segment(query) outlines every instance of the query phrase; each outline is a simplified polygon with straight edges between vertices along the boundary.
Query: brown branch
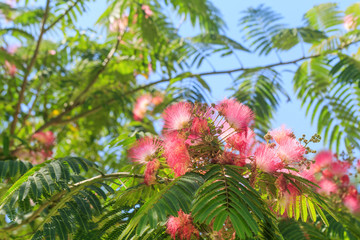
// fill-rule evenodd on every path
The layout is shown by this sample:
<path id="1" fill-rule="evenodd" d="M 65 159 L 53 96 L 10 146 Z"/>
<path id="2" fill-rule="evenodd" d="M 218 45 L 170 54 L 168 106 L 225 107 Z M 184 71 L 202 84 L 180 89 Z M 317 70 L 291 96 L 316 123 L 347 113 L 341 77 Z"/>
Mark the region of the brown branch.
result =
<path id="1" fill-rule="evenodd" d="M 33 110 L 36 104 L 40 94 L 40 90 L 43 82 L 45 80 L 41 79 L 41 81 L 36 91 L 38 92 L 36 93 L 34 101 L 31 106 L 28 112 L 22 121 L 21 125 L 16 133 L 16 136 L 26 124 L 26 120 L 30 117 L 31 113 Z"/>
<path id="2" fill-rule="evenodd" d="M 24 99 L 24 96 L 26 87 L 31 70 L 35 63 L 39 50 L 42 39 L 45 32 L 45 24 L 48 17 L 50 1 L 51 0 L 47 0 L 44 15 L 42 21 L 40 33 L 39 38 L 38 38 L 34 52 L 29 64 L 25 72 L 24 78 L 19 95 L 19 98 L 17 104 L 15 108 L 15 112 L 13 118 L 13 120 L 10 127 L 10 134 L 14 134 L 16 126 L 18 120 L 18 116 L 20 112 L 20 106 Z"/>
<path id="3" fill-rule="evenodd" d="M 65 194 L 69 192 L 69 190 L 64 190 L 49 198 L 51 199 L 42 205 L 27 218 L 20 223 L 18 224 L 14 224 L 0 229 L 0 232 L 14 231 L 14 230 L 18 229 L 22 226 L 27 224 L 35 220 L 41 213 L 41 212 L 53 203 L 61 199 Z M 76 191 L 78 189 L 77 188 L 89 185 L 100 180 L 106 180 L 113 179 L 121 177 L 142 178 L 143 178 L 143 175 L 131 174 L 127 172 L 116 172 L 118 173 L 114 173 L 102 175 L 98 175 L 92 178 L 84 180 L 74 184 L 73 185 L 69 187 L 72 191 Z"/>
<path id="4" fill-rule="evenodd" d="M 360 41 L 354 41 L 356 42 L 351 42 L 335 49 L 321 54 L 316 54 L 305 57 L 303 57 L 293 60 L 284 62 L 280 62 L 266 65 L 257 67 L 244 67 L 233 69 L 221 71 L 215 71 L 184 75 L 188 78 L 189 77 L 206 76 L 211 75 L 230 74 L 235 72 L 244 71 L 255 69 L 264 69 L 286 65 L 295 64 L 304 60 L 315 58 L 329 54 L 335 51 L 341 50 L 353 44 L 360 42 Z M 40 127 L 36 132 L 42 131 L 44 129 L 51 126 L 66 124 L 75 121 L 79 119 L 93 114 L 97 112 L 103 108 L 103 106 L 107 106 L 116 102 L 116 99 L 111 99 L 103 103 L 98 105 L 87 111 L 81 113 L 69 119 L 62 119 L 62 117 L 68 113 L 74 108 L 83 104 L 80 102 L 75 106 L 67 111 L 63 112 L 62 116 L 59 115 L 58 117 L 51 120 Z M 140 90 L 145 89 L 149 87 L 157 84 L 171 81 L 174 78 L 166 78 L 168 79 L 163 79 L 141 86 L 129 91 L 122 94 L 124 96 L 130 95 Z"/>
<path id="5" fill-rule="evenodd" d="M 97 112 L 103 108 L 103 106 L 112 104 L 116 102 L 116 99 L 111 99 L 106 102 L 97 106 L 89 110 L 79 114 L 69 119 L 62 119 L 62 116 L 71 111 L 68 111 L 61 116 L 59 116 L 41 126 L 36 132 L 41 131 L 51 126 L 61 125 L 69 123 L 75 121 L 79 119 L 93 114 Z M 234 72 L 250 70 L 255 68 L 238 68 L 236 69 L 227 70 L 221 71 L 217 71 L 207 72 L 195 74 L 186 75 L 186 77 L 191 77 L 202 76 L 222 74 L 228 74 Z M 162 79 L 139 87 L 127 92 L 126 92 L 121 95 L 126 96 L 132 94 L 140 90 L 145 89 L 151 86 L 159 84 L 159 83 L 168 82 L 174 78 L 169 78 L 167 79 Z M 311 58 L 319 57 L 319 55 L 312 55 L 314 56 L 304 57 L 292 61 L 273 64 L 257 67 L 260 69 L 264 68 L 269 68 L 277 66 L 292 64 L 296 63 L 303 60 Z M 78 106 L 80 105 L 82 104 L 78 104 Z"/>
<path id="6" fill-rule="evenodd" d="M 61 15 L 52 23 L 46 28 L 44 32 L 47 32 L 49 30 L 55 25 L 64 17 L 81 1 L 82 0 L 75 0 L 77 1 L 73 2 L 73 4 Z"/>

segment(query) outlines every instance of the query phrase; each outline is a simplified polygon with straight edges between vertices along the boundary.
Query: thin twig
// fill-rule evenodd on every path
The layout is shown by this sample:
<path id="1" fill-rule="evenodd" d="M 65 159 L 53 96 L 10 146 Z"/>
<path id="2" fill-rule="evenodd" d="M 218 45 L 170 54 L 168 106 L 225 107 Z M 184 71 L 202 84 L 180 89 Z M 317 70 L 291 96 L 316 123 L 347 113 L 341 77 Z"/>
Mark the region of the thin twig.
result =
<path id="1" fill-rule="evenodd" d="M 71 5 L 70 6 L 62 15 L 61 15 L 52 23 L 46 28 L 44 32 L 47 32 L 49 30 L 55 25 L 64 17 L 81 1 L 82 0 L 77 0 Z"/>
<path id="2" fill-rule="evenodd" d="M 24 118 L 23 120 L 22 118 L 22 122 L 20 127 L 16 133 L 16 136 L 26 124 L 26 120 L 30 117 L 31 113 L 33 110 L 39 97 L 42 84 L 44 80 L 42 79 L 44 78 L 42 78 L 40 83 L 36 91 L 37 91 L 35 97 L 35 98 L 27 114 Z"/>
<path id="3" fill-rule="evenodd" d="M 51 126 L 60 125 L 72 122 L 84 117 L 91 115 L 99 111 L 105 106 L 111 105 L 116 102 L 116 99 L 110 99 L 104 103 L 98 105 L 87 111 L 81 113 L 71 118 L 67 119 L 62 119 L 62 117 L 71 112 L 71 110 L 78 106 L 82 105 L 85 102 L 79 102 L 77 105 L 65 110 L 62 114 L 57 117 L 52 119 L 44 124 L 38 129 L 35 131 L 37 132 L 41 131 Z M 194 74 L 186 75 L 186 77 L 192 77 L 213 75 L 230 74 L 235 72 L 244 71 L 255 69 L 264 69 L 281 66 L 293 64 L 305 60 L 315 58 L 326 55 L 332 52 L 327 52 L 324 54 L 316 54 L 304 57 L 299 58 L 294 60 L 284 62 L 280 62 L 266 65 L 257 67 L 243 67 L 229 70 L 217 71 L 206 72 Z M 161 79 L 145 85 L 136 88 L 122 94 L 122 96 L 125 96 L 133 94 L 138 91 L 142 90 L 161 83 L 168 82 L 174 78 L 168 78 L 166 79 Z M 334 51 L 341 50 L 351 45 L 360 42 L 356 41 L 344 45 L 338 48 L 333 50 Z"/>
<path id="4" fill-rule="evenodd" d="M 38 38 L 34 52 L 29 64 L 25 72 L 24 78 L 19 95 L 19 98 L 17 104 L 15 108 L 15 112 L 13 116 L 13 120 L 10 127 L 10 134 L 14 134 L 16 126 L 18 120 L 18 116 L 20 112 L 20 106 L 24 99 L 24 95 L 25 93 L 26 87 L 31 70 L 33 67 L 35 63 L 40 47 L 41 42 L 44 34 L 45 32 L 45 24 L 48 17 L 49 10 L 50 0 L 47 0 L 44 15 L 42 21 L 40 33 L 39 38 Z"/>

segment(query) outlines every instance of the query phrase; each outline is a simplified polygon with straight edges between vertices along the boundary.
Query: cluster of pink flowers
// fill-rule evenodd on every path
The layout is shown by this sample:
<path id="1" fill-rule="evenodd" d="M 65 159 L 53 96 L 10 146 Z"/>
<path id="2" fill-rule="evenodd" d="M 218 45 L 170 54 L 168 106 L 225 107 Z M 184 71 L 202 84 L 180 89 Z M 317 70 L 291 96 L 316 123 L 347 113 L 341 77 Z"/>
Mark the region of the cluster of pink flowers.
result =
<path id="1" fill-rule="evenodd" d="M 35 142 L 35 146 L 34 148 L 29 150 L 27 149 L 19 149 L 13 154 L 17 157 L 22 160 L 28 160 L 35 164 L 41 163 L 48 159 L 48 158 L 52 157 L 53 153 L 52 148 L 54 147 L 55 141 L 56 140 L 54 135 L 52 131 L 49 131 L 45 132 L 40 132 L 36 133 L 32 136 L 32 140 L 36 141 Z"/>
<path id="2" fill-rule="evenodd" d="M 112 32 L 117 32 L 121 34 L 122 34 L 128 30 L 129 25 L 129 16 L 125 15 L 122 16 L 114 19 L 110 19 L 109 31 Z M 142 4 L 141 9 L 144 13 L 146 19 L 152 16 L 153 15 L 153 11 L 151 9 L 149 5 Z M 132 18 L 133 20 L 130 24 L 134 24 L 137 22 L 138 18 L 138 14 L 134 14 Z"/>
<path id="3" fill-rule="evenodd" d="M 163 102 L 163 98 L 162 94 L 158 93 L 156 93 L 155 96 L 148 94 L 141 95 L 141 96 L 137 98 L 133 111 L 133 116 L 134 120 L 138 121 L 142 121 L 142 120 L 145 116 L 150 106 L 155 106 L 160 104 Z"/>
<path id="4" fill-rule="evenodd" d="M 110 22 L 109 29 L 110 32 L 120 32 L 118 33 L 122 34 L 127 30 L 128 24 L 128 16 L 125 16 L 123 17 L 111 20 Z"/>
<path id="5" fill-rule="evenodd" d="M 346 161 L 340 161 L 335 154 L 330 151 L 323 151 L 318 153 L 315 157 L 315 162 L 311 165 L 309 170 L 313 175 L 313 181 L 318 184 L 320 188 L 318 189 L 318 193 L 332 197 L 335 200 L 340 200 L 348 208 L 350 212 L 355 213 L 360 213 L 360 197 L 357 190 L 355 186 L 350 183 L 349 171 L 351 168 L 351 164 Z"/>
<path id="6" fill-rule="evenodd" d="M 173 239 L 175 239 L 177 235 L 181 240 L 185 239 L 190 240 L 193 235 L 195 235 L 199 238 L 199 232 L 194 226 L 192 222 L 191 214 L 186 214 L 181 210 L 179 211 L 178 212 L 178 217 L 171 216 L 168 220 L 167 223 L 167 233 L 169 233 Z"/>
<path id="7" fill-rule="evenodd" d="M 141 9 L 143 10 L 145 14 L 145 18 L 151 17 L 153 15 L 153 11 L 151 9 L 149 5 L 144 5 L 146 4 L 142 5 Z"/>
<path id="8" fill-rule="evenodd" d="M 317 184 L 320 187 L 315 189 L 318 193 L 330 197 L 334 203 L 345 206 L 352 214 L 360 214 L 360 196 L 358 193 L 356 186 L 351 184 L 349 175 L 351 175 L 350 171 L 352 166 L 350 162 L 339 160 L 336 155 L 331 152 L 331 151 L 320 151 L 315 157 L 314 162 L 305 167 L 297 168 L 299 172 L 288 170 L 284 171 L 284 172 L 299 176 Z M 290 205 L 294 204 L 297 196 L 301 195 L 298 189 L 286 180 L 282 174 L 276 179 L 276 185 L 278 189 L 280 198 L 279 197 L 280 204 L 287 209 Z M 357 167 L 357 171 L 360 172 L 360 159 Z M 287 215 L 286 211 L 283 216 Z"/>
<path id="9" fill-rule="evenodd" d="M 355 30 L 358 24 L 357 23 L 358 17 L 354 17 L 353 15 L 346 15 L 344 18 L 344 27 L 347 31 L 351 30 Z"/>
<path id="10" fill-rule="evenodd" d="M 304 155 L 307 150 L 295 138 L 291 131 L 284 127 L 270 131 L 267 135 L 267 143 L 261 143 L 255 140 L 255 134 L 250 128 L 254 118 L 252 111 L 246 106 L 232 99 L 226 99 L 215 105 L 209 106 L 205 104 L 181 102 L 168 106 L 163 112 L 164 125 L 161 138 L 147 137 L 138 141 L 130 150 L 130 158 L 135 162 L 146 165 L 155 159 L 159 160 L 161 164 L 155 164 L 156 168 L 160 167 L 165 159 L 167 165 L 172 169 L 176 176 L 180 176 L 189 171 L 208 164 L 215 163 L 243 166 L 247 164 L 258 170 L 270 173 L 280 172 L 288 168 L 299 168 L 305 161 Z M 150 95 L 144 95 L 138 100 L 135 112 L 138 118 L 145 116 L 142 110 L 149 104 L 151 99 Z M 152 171 L 145 171 L 155 175 L 154 167 Z"/>

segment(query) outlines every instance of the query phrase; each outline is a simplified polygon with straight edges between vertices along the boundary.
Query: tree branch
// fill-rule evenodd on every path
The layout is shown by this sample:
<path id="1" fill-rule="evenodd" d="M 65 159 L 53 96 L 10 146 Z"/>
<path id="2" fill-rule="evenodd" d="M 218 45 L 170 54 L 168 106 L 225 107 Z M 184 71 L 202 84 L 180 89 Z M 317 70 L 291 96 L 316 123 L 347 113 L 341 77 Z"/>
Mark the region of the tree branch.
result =
<path id="1" fill-rule="evenodd" d="M 61 15 L 52 23 L 46 28 L 44 32 L 47 32 L 49 30 L 55 25 L 64 17 L 81 1 L 82 0 L 77 0 L 71 5 L 70 6 L 62 15 Z"/>
<path id="2" fill-rule="evenodd" d="M 26 115 L 22 120 L 21 126 L 20 126 L 18 130 L 15 134 L 17 135 L 26 124 L 26 120 L 30 117 L 31 113 L 33 110 L 36 104 L 40 94 L 40 90 L 43 83 L 44 79 L 42 78 L 40 83 L 36 91 L 37 91 L 35 97 L 35 98 L 31 106 Z"/>
<path id="3" fill-rule="evenodd" d="M 189 77 L 207 76 L 211 75 L 230 74 L 236 72 L 245 71 L 255 69 L 263 69 L 281 66 L 295 64 L 304 60 L 315 58 L 329 54 L 335 51 L 341 50 L 353 44 L 360 42 L 360 41 L 354 41 L 356 42 L 351 42 L 328 52 L 320 54 L 316 54 L 304 57 L 289 61 L 270 64 L 257 67 L 244 67 L 227 70 L 219 71 L 215 71 L 184 75 L 188 78 Z M 75 121 L 79 119 L 93 114 L 99 111 L 105 106 L 107 106 L 116 102 L 116 99 L 110 99 L 102 104 L 100 104 L 87 111 L 81 113 L 69 119 L 62 119 L 62 117 L 68 113 L 73 109 L 78 106 L 82 105 L 83 102 L 78 102 L 76 106 L 73 106 L 66 111 L 62 114 L 46 123 L 39 128 L 36 132 L 42 131 L 48 127 L 57 125 L 61 125 L 69 123 Z M 165 79 L 161 79 L 157 81 L 141 86 L 129 91 L 122 94 L 124 96 L 130 95 L 136 92 L 157 84 L 171 81 L 174 78 L 169 78 Z M 177 76 L 178 78 L 181 74 Z"/>
<path id="4" fill-rule="evenodd" d="M 31 70 L 35 63 L 39 50 L 42 39 L 45 32 L 45 24 L 48 16 L 49 10 L 50 0 L 47 0 L 44 15 L 42 21 L 40 33 L 39 38 L 38 38 L 34 52 L 29 64 L 25 72 L 24 78 L 19 95 L 19 98 L 17 104 L 15 108 L 15 112 L 13 118 L 13 120 L 10 127 L 10 134 L 14 134 L 16 126 L 16 124 L 18 120 L 18 116 L 20 112 L 20 106 L 24 99 L 24 96 L 26 87 Z"/>
<path id="5" fill-rule="evenodd" d="M 20 228 L 20 227 L 29 223 L 35 220 L 40 215 L 42 211 L 52 204 L 52 203 L 57 201 L 62 198 L 65 194 L 69 192 L 70 191 L 66 189 L 62 191 L 51 197 L 49 201 L 48 201 L 42 205 L 27 218 L 22 221 L 22 222 L 18 224 L 14 224 L 0 229 L 0 232 L 13 231 Z M 143 175 L 133 174 L 131 174 L 127 172 L 116 172 L 118 173 L 114 173 L 102 175 L 98 175 L 92 178 L 87 179 L 74 184 L 73 185 L 69 187 L 72 191 L 76 191 L 77 189 L 101 180 L 108 180 L 117 178 L 121 177 L 142 178 L 143 178 Z"/>

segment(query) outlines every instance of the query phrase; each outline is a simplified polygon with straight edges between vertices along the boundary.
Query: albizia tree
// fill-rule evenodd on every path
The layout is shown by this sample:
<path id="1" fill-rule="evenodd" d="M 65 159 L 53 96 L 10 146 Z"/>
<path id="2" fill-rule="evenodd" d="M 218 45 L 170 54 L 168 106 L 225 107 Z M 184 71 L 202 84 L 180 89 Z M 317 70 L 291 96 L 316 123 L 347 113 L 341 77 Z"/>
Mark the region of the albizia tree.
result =
<path id="1" fill-rule="evenodd" d="M 360 4 L 356 3 L 343 9 L 332 3 L 319 4 L 305 13 L 301 26 L 291 26 L 282 21 L 281 15 L 262 5 L 245 9 L 238 5 L 240 35 L 230 38 L 220 11 L 210 0 L 140 0 L 99 0 L 93 5 L 94 0 L 65 0 L 27 1 L 8 0 L 0 5 L 0 239 L 221 239 L 360 239 L 359 208 L 355 159 L 352 155 L 339 155 L 326 151 L 315 156 L 307 144 L 320 141 L 318 134 L 307 140 L 303 135 L 299 140 L 286 127 L 270 130 L 271 123 L 281 103 L 293 96 L 300 100 L 317 125 L 317 132 L 323 136 L 323 143 L 333 149 L 360 148 L 359 114 L 360 104 L 360 50 Z M 239 101 L 225 100 L 210 106 L 193 102 L 212 103 L 210 81 L 219 80 L 231 76 L 230 95 Z M 107 5 L 96 22 L 85 31 L 79 23 L 79 17 L 94 7 Z M 239 62 L 227 68 L 210 63 L 217 54 L 222 59 L 235 57 Z M 293 73 L 294 92 L 283 89 L 282 70 Z M 258 54 L 258 66 L 245 61 L 250 55 Z M 301 55 L 287 60 L 287 52 L 297 50 Z M 181 30 L 185 26 L 194 25 L 194 32 Z M 207 63 L 212 69 L 201 72 Z"/>
<path id="2" fill-rule="evenodd" d="M 160 136 L 146 135 L 138 138 L 127 150 L 129 159 L 129 171 L 109 174 L 102 173 L 98 176 L 80 181 L 64 188 L 63 178 L 79 178 L 80 167 L 97 169 L 96 165 L 82 158 L 70 157 L 45 162 L 29 169 L 2 197 L 1 206 L 11 220 L 3 230 L 8 231 L 8 236 L 19 236 L 31 234 L 33 239 L 167 239 L 312 239 L 316 237 L 322 239 L 359 239 L 360 233 L 356 215 L 360 212 L 359 196 L 355 186 L 351 185 L 349 175 L 352 158 L 341 160 L 329 151 L 321 152 L 312 160 L 306 156 L 313 152 L 307 144 L 320 142 L 320 136 L 315 135 L 308 140 L 304 137 L 297 139 L 289 128 L 283 127 L 269 131 L 262 140 L 258 140 L 251 127 L 254 123 L 254 115 L 250 108 L 232 99 L 226 99 L 218 103 L 210 105 L 201 103 L 179 102 L 168 106 L 163 113 L 163 128 Z M 40 207 L 33 209 L 22 221 L 17 215 L 23 214 L 38 203 Z M 39 142 L 49 138 L 48 132 L 35 136 Z M 13 160 L 14 165 L 19 163 L 20 172 L 24 172 L 27 166 Z M 142 112 L 147 112 L 147 108 L 152 101 L 147 101 Z M 48 195 L 52 195 L 49 201 L 45 201 Z M 32 230 L 26 234 L 30 224 Z M 134 110 L 139 109 L 139 101 Z"/>

